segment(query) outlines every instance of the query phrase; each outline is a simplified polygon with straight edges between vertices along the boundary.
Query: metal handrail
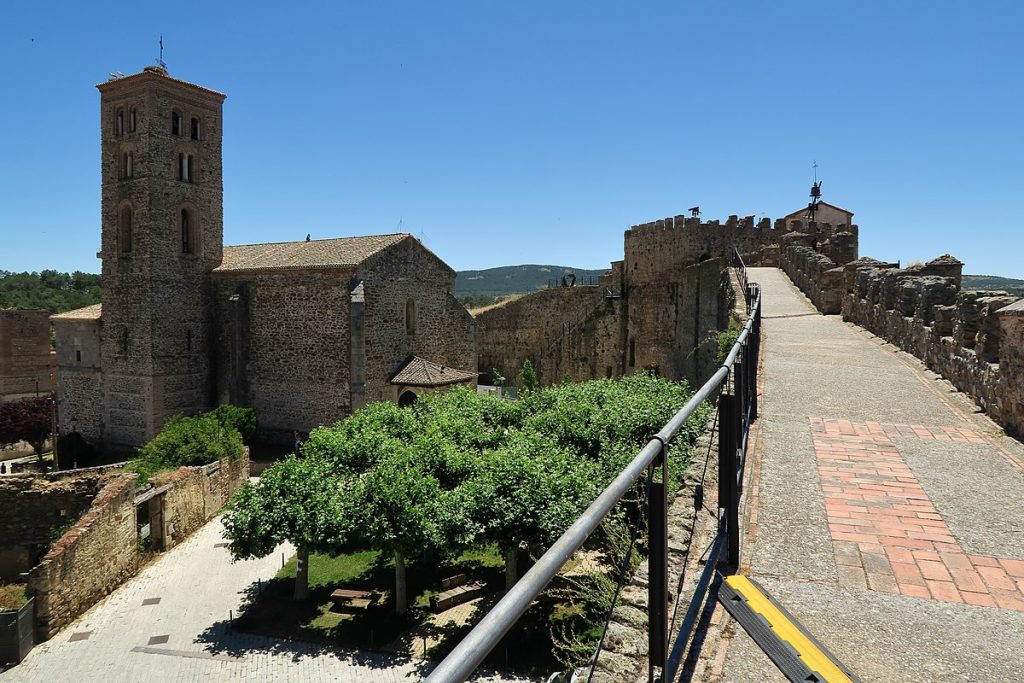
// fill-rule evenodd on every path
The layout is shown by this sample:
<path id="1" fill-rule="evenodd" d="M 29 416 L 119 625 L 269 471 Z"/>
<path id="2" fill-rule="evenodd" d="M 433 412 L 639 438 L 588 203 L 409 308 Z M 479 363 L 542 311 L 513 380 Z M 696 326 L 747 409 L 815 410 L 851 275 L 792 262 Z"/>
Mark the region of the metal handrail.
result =
<path id="1" fill-rule="evenodd" d="M 575 552 L 598 527 L 603 519 L 678 433 L 701 403 L 713 395 L 727 378 L 755 324 L 756 315 L 751 315 L 722 365 L 712 376 L 648 443 L 581 515 L 465 637 L 433 671 L 426 680 L 430 683 L 457 683 L 466 680 L 515 624 L 534 600 Z M 752 310 L 756 311 L 761 296 L 758 289 Z"/>

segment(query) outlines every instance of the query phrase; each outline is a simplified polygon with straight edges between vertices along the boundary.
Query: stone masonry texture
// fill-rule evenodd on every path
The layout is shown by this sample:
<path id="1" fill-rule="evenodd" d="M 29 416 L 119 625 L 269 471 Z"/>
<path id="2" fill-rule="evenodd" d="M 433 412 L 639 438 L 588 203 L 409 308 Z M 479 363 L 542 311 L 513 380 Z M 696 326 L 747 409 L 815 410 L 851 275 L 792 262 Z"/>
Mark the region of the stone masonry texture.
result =
<path id="1" fill-rule="evenodd" d="M 49 324 L 47 311 L 27 310 L 0 310 L 0 401 L 35 396 L 37 391 L 44 394 L 51 392 Z"/>

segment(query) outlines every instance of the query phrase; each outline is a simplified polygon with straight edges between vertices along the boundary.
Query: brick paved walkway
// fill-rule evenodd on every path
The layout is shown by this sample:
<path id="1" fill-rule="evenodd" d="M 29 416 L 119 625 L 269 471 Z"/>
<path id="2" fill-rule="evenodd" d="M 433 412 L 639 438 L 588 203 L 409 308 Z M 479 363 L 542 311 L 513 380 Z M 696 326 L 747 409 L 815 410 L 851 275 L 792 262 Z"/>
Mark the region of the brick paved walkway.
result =
<path id="1" fill-rule="evenodd" d="M 290 555 L 291 549 L 284 546 L 264 559 L 231 564 L 224 542 L 220 518 L 213 520 L 186 541 L 163 556 L 52 639 L 34 649 L 22 664 L 0 675 L 2 683 L 73 681 L 77 683 L 124 683 L 179 681 L 284 681 L 403 682 L 420 680 L 427 670 L 421 661 L 378 654 L 340 651 L 321 646 L 232 633 L 228 629 L 229 609 L 236 613 L 256 586 L 257 579 L 268 580 L 280 569 L 282 552 Z M 522 678 L 484 676 L 478 680 L 527 680 Z"/>
<path id="2" fill-rule="evenodd" d="M 961 546 L 904 460 L 887 434 L 955 443 L 985 443 L 974 430 L 954 427 L 929 427 L 918 425 L 884 425 L 876 422 L 852 423 L 847 420 L 811 419 L 829 529 L 835 549 L 839 585 L 933 599 L 1024 611 L 1024 561 L 968 554 Z"/>
<path id="3" fill-rule="evenodd" d="M 1007 437 L 966 398 L 911 357 L 836 316 L 821 316 L 777 269 L 753 269 L 751 279 L 763 285 L 765 334 L 758 444 L 750 462 L 746 491 L 749 508 L 741 571 L 754 577 L 864 681 L 1024 681 L 1024 452 L 1021 443 Z M 785 681 L 767 657 L 719 608 L 704 654 L 704 681 Z"/>

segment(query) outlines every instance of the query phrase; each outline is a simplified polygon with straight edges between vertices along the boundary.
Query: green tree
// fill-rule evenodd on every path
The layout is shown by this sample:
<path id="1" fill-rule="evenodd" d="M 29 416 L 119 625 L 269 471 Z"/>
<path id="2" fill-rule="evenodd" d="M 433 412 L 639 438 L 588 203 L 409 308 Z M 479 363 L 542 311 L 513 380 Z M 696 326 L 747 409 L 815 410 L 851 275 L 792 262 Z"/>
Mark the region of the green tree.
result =
<path id="1" fill-rule="evenodd" d="M 517 560 L 520 547 L 526 547 L 539 555 L 564 532 L 594 498 L 601 483 L 596 466 L 591 462 L 577 457 L 537 434 L 520 434 L 511 444 L 486 455 L 479 475 L 465 484 L 463 498 L 473 511 L 472 515 L 486 540 L 497 543 L 505 558 L 506 570 L 506 591 L 518 580 Z"/>
<path id="2" fill-rule="evenodd" d="M 395 565 L 395 610 L 400 616 L 407 611 L 408 603 L 406 580 L 406 561 L 420 556 L 428 549 L 441 547 L 438 508 L 442 491 L 437 480 L 425 472 L 409 451 L 405 450 L 391 455 L 381 461 L 363 478 L 361 504 L 365 512 L 365 521 L 361 528 L 363 543 L 393 556 Z"/>
<path id="3" fill-rule="evenodd" d="M 233 559 L 241 559 L 267 556 L 282 542 L 287 541 L 295 545 L 297 561 L 293 600 L 300 601 L 309 598 L 308 563 L 311 551 L 334 554 L 345 548 L 357 528 L 361 526 L 358 479 L 339 475 L 325 460 L 291 455 L 267 468 L 256 483 L 247 482 L 234 497 L 223 520 Z"/>
<path id="4" fill-rule="evenodd" d="M 520 370 L 519 377 L 521 388 L 527 392 L 536 390 L 539 386 L 539 381 L 532 363 L 529 359 L 525 359 Z"/>

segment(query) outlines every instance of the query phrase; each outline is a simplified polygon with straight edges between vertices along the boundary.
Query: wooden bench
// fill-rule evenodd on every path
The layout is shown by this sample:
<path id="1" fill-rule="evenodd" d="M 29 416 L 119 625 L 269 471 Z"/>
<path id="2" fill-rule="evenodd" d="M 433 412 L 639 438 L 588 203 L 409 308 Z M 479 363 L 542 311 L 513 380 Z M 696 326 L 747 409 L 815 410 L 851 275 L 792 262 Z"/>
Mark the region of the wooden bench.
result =
<path id="1" fill-rule="evenodd" d="M 378 592 L 374 591 L 347 589 L 336 589 L 331 594 L 330 599 L 337 607 L 359 607 L 365 609 L 371 607 L 379 600 L 380 596 Z M 355 601 L 365 601 L 365 604 L 357 605 Z"/>
<path id="2" fill-rule="evenodd" d="M 477 598 L 487 592 L 487 584 L 480 582 L 468 582 L 465 573 L 442 580 L 443 591 L 430 597 L 431 610 L 438 613 Z"/>

